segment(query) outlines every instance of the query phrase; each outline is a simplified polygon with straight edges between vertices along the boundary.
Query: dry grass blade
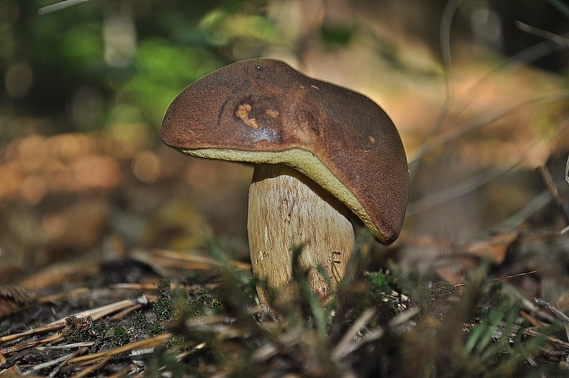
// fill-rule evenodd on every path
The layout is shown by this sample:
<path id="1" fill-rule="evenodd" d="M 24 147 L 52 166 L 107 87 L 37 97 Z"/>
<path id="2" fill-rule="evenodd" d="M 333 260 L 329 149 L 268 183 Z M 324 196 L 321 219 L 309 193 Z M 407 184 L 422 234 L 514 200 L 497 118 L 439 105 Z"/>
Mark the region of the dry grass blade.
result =
<path id="1" fill-rule="evenodd" d="M 81 342 L 62 345 L 52 345 L 41 347 L 37 347 L 38 350 L 49 350 L 66 349 L 70 349 L 84 347 L 88 347 L 94 345 L 95 343 L 91 341 L 87 342 Z"/>
<path id="2" fill-rule="evenodd" d="M 545 183 L 559 210 L 563 215 L 565 219 L 566 224 L 569 224 L 569 206 L 566 202 L 563 197 L 560 193 L 558 188 L 547 166 L 543 165 L 537 168 L 542 177 Z"/>
<path id="3" fill-rule="evenodd" d="M 556 316 L 563 321 L 566 333 L 566 335 L 569 340 L 569 317 L 562 311 L 556 307 L 551 305 L 551 304 L 544 300 L 540 298 L 535 298 L 534 301 L 537 306 L 545 308 L 550 311 Z"/>
<path id="4" fill-rule="evenodd" d="M 94 320 L 98 319 L 115 312 L 134 306 L 141 304 L 148 304 L 147 296 L 143 295 L 135 299 L 130 300 L 125 300 L 115 303 L 93 309 L 73 314 L 76 318 L 90 317 Z M 50 325 L 53 325 L 65 323 L 67 316 L 66 318 L 60 319 L 54 322 L 50 323 Z"/>
<path id="5" fill-rule="evenodd" d="M 505 168 L 499 169 L 492 168 L 482 172 L 452 186 L 409 203 L 407 210 L 406 217 L 434 207 L 459 197 L 476 189 L 510 172 L 522 164 L 532 149 L 538 145 L 540 140 L 535 140 L 519 153 L 515 162 Z M 548 144 L 556 138 L 569 127 L 569 118 L 567 115 L 563 120 L 559 122 L 555 132 L 547 140 Z M 569 93 L 565 93 L 565 97 L 569 96 Z"/>
<path id="6" fill-rule="evenodd" d="M 69 360 L 69 364 L 75 364 L 80 365 L 92 363 L 99 360 L 101 358 L 109 357 L 118 354 L 141 349 L 153 348 L 161 345 L 170 339 L 173 335 L 167 333 L 147 339 L 135 342 L 116 348 L 104 352 L 77 357 Z"/>
<path id="7" fill-rule="evenodd" d="M 508 167 L 501 169 L 489 169 L 467 179 L 451 187 L 446 188 L 438 192 L 426 196 L 422 198 L 409 203 L 406 216 L 414 215 L 420 212 L 434 207 L 440 205 L 453 199 L 458 198 L 510 172 L 522 163 L 523 157 L 522 158 Z"/>
<path id="8" fill-rule="evenodd" d="M 360 338 L 356 338 L 357 335 L 364 326 L 372 319 L 375 314 L 374 309 L 368 309 L 363 313 L 353 325 L 344 335 L 332 352 L 332 357 L 336 362 L 358 349 L 362 345 L 376 340 L 382 337 L 384 333 L 383 327 L 377 327 L 371 330 L 369 330 Z M 395 328 L 400 325 L 405 323 L 420 313 L 420 307 L 414 307 L 400 313 L 388 322 L 388 327 L 391 329 Z"/>
<path id="9" fill-rule="evenodd" d="M 64 322 L 55 324 L 51 324 L 47 326 L 40 327 L 27 331 L 20 333 L 4 336 L 0 338 L 0 343 L 12 341 L 25 337 L 43 333 L 60 330 L 64 327 Z"/>
<path id="10" fill-rule="evenodd" d="M 78 378 L 87 376 L 90 373 L 100 369 L 105 366 L 112 356 L 111 355 L 107 355 L 102 358 L 96 363 L 80 371 L 78 374 L 74 375 L 74 377 Z"/>
<path id="11" fill-rule="evenodd" d="M 43 333 L 55 331 L 62 329 L 66 326 L 66 320 L 71 316 L 78 318 L 82 318 L 91 317 L 92 320 L 98 319 L 115 312 L 126 309 L 136 307 L 141 304 L 146 304 L 148 301 L 146 296 L 142 296 L 133 300 L 126 300 L 115 303 L 97 308 L 77 313 L 55 321 L 45 326 L 36 328 L 25 332 L 4 336 L 0 338 L 0 343 L 17 340 L 18 339 Z M 37 342 L 33 345 L 24 344 L 20 346 L 16 346 L 2 349 L 0 353 L 11 353 L 17 350 L 23 349 L 40 344 L 41 342 Z M 57 334 L 60 338 L 62 334 Z"/>
<path id="12" fill-rule="evenodd" d="M 475 130 L 508 115 L 516 112 L 518 107 L 537 103 L 561 100 L 567 96 L 567 92 L 562 92 L 549 96 L 539 97 L 500 113 L 496 113 L 493 117 L 487 117 L 483 120 L 478 119 L 459 126 L 455 130 L 436 137 L 442 127 L 445 120 L 451 122 L 448 118 L 450 114 L 451 107 L 455 101 L 452 74 L 450 38 L 451 37 L 450 26 L 459 5 L 463 0 L 454 0 L 447 3 L 441 20 L 440 35 L 442 54 L 445 67 L 445 79 L 446 97 L 440 114 L 431 133 L 425 137 L 423 142 L 416 152 L 409 154 L 413 157 L 410 163 L 410 176 L 412 181 L 424 156 L 437 147 L 444 145 L 457 139 L 471 131 Z M 511 56 L 500 63 L 475 82 L 467 93 L 463 96 L 466 100 L 462 108 L 454 112 L 455 118 L 462 114 L 471 102 L 470 99 L 483 83 L 488 81 L 497 73 L 517 70 L 525 65 L 520 63 L 529 64 L 544 57 L 560 47 L 552 47 L 550 41 L 542 41 Z"/>
<path id="13" fill-rule="evenodd" d="M 47 296 L 43 297 L 38 300 L 38 302 L 43 303 L 52 302 L 76 296 L 82 294 L 89 293 L 90 289 L 86 287 L 81 287 L 83 288 L 78 288 L 70 291 Z"/>
<path id="14" fill-rule="evenodd" d="M 352 343 L 358 342 L 355 339 L 356 335 L 360 332 L 362 328 L 366 326 L 375 314 L 375 310 L 372 308 L 367 308 L 364 312 L 354 323 L 350 328 L 344 335 L 338 344 L 337 344 L 332 353 L 332 358 L 337 361 L 344 357 L 352 351 L 354 350 Z"/>
<path id="15" fill-rule="evenodd" d="M 569 157 L 568 157 L 565 170 L 565 179 L 569 185 Z"/>
<path id="16" fill-rule="evenodd" d="M 448 144 L 463 137 L 469 133 L 498 121 L 508 116 L 516 113 L 530 106 L 538 106 L 545 103 L 560 101 L 566 101 L 569 96 L 569 91 L 561 91 L 561 92 L 545 96 L 522 102 L 505 110 L 499 111 L 489 115 L 469 121 L 437 137 L 428 143 L 428 147 L 423 147 L 417 154 L 412 154 L 413 158 L 412 163 L 425 155 L 431 151 Z"/>
<path id="17" fill-rule="evenodd" d="M 113 289 L 121 289 L 144 290 L 156 290 L 158 285 L 155 283 L 120 283 L 118 284 L 110 284 L 109 287 Z M 196 285 L 183 285 L 172 283 L 170 285 L 170 289 L 184 289 L 190 291 L 205 287 L 210 288 L 208 289 L 213 289 L 221 285 L 219 283 Z"/>
<path id="18" fill-rule="evenodd" d="M 177 263 L 172 267 L 185 267 L 179 265 L 181 260 L 192 264 L 184 268 L 193 269 L 211 269 L 220 266 L 221 263 L 213 258 L 187 253 L 186 254 L 182 253 L 165 250 L 154 250 L 153 255 L 170 259 L 175 261 Z M 237 261 L 231 261 L 231 264 L 237 268 L 243 270 L 250 270 L 251 266 L 250 264 Z"/>
<path id="19" fill-rule="evenodd" d="M 60 365 L 67 362 L 67 361 L 76 356 L 85 352 L 88 348 L 82 348 L 76 351 L 60 357 L 56 359 L 48 361 L 44 363 L 36 365 L 32 367 L 22 375 L 29 375 L 33 373 L 52 366 L 56 365 Z M 60 370 L 57 368 L 48 376 L 54 376 Z"/>
<path id="20" fill-rule="evenodd" d="M 519 301 L 521 308 L 533 314 L 541 319 L 543 319 L 550 323 L 554 321 L 553 316 L 541 309 L 532 301 L 526 297 L 518 290 L 513 286 L 509 284 L 504 284 L 502 288 L 502 293 L 508 297 L 515 301 Z"/>
<path id="21" fill-rule="evenodd" d="M 205 348 L 208 345 L 204 342 L 194 346 L 190 349 L 184 352 L 178 354 L 176 358 L 180 361 L 182 360 L 189 355 L 190 355 Z"/>
<path id="22" fill-rule="evenodd" d="M 398 314 L 388 322 L 388 328 L 393 329 L 405 323 L 420 313 L 420 308 L 418 307 L 413 307 Z"/>
<path id="23" fill-rule="evenodd" d="M 303 330 L 299 328 L 291 331 L 287 333 L 282 334 L 276 338 L 274 343 L 270 342 L 265 344 L 253 352 L 251 359 L 259 364 L 269 359 L 279 353 L 281 349 L 286 349 L 301 342 L 302 338 Z"/>
<path id="24" fill-rule="evenodd" d="M 552 336 L 545 336 L 545 340 L 546 340 L 554 344 L 567 350 L 569 350 L 569 342 L 564 341 Z M 529 336 L 544 336 L 543 334 L 533 329 L 532 329 L 527 328 L 523 330 L 523 334 Z M 522 327 L 520 327 L 516 325 L 511 325 L 512 332 L 516 332 Z M 504 327 L 506 326 L 503 322 L 502 325 Z"/>
<path id="25" fill-rule="evenodd" d="M 11 347 L 0 349 L 0 354 L 3 355 L 14 353 L 28 348 L 35 347 L 39 345 L 46 344 L 63 338 L 63 335 L 61 333 L 57 333 L 41 340 L 36 341 L 32 341 Z"/>
<path id="26" fill-rule="evenodd" d="M 144 304 L 137 304 L 132 306 L 131 306 L 110 317 L 111 320 L 118 320 L 123 318 L 128 314 L 132 312 L 140 309 L 144 307 Z"/>
<path id="27" fill-rule="evenodd" d="M 521 230 L 520 233 L 523 234 L 528 235 L 549 236 L 560 236 L 565 234 L 569 232 L 569 226 L 567 226 L 563 228 L 564 229 L 551 231 L 549 230 Z"/>
<path id="28" fill-rule="evenodd" d="M 267 360 L 278 353 L 278 349 L 277 346 L 271 343 L 266 343 L 260 347 L 254 352 L 252 356 L 252 360 L 258 363 L 263 362 Z"/>
<path id="29" fill-rule="evenodd" d="M 90 0 L 69 0 L 65 1 L 61 1 L 56 3 L 41 7 L 38 11 L 38 15 L 43 15 L 52 12 L 60 10 L 68 7 L 74 5 L 84 2 L 85 2 Z"/>
<path id="30" fill-rule="evenodd" d="M 543 29 L 538 28 L 527 24 L 520 21 L 516 21 L 516 25 L 522 30 L 529 33 L 542 37 L 551 41 L 557 44 L 565 47 L 569 47 L 569 39 L 561 35 L 556 34 Z"/>
<path id="31" fill-rule="evenodd" d="M 569 316 L 568 316 L 560 310 L 546 301 L 540 298 L 535 298 L 534 302 L 537 306 L 545 308 L 552 312 L 555 315 L 564 322 L 564 323 L 569 324 Z"/>
<path id="32" fill-rule="evenodd" d="M 521 224 L 547 205 L 551 200 L 551 196 L 549 190 L 545 190 L 536 196 L 526 205 L 522 209 L 515 213 L 507 219 L 503 221 L 499 224 L 493 227 L 493 231 L 498 233 L 503 232 L 509 232 L 518 228 Z M 527 230 L 521 230 L 518 232 L 523 233 L 527 232 Z"/>

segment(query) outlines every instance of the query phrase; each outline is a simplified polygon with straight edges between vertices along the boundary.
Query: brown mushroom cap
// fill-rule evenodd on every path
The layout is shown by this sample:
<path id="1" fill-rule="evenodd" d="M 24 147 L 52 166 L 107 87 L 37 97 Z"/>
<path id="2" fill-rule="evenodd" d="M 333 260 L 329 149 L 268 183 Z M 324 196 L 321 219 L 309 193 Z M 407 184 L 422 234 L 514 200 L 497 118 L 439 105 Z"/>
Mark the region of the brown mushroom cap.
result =
<path id="1" fill-rule="evenodd" d="M 257 59 L 237 62 L 216 71 L 192 83 L 173 100 L 165 115 L 160 133 L 164 143 L 195 156 L 233 161 L 289 165 L 309 177 L 347 205 L 384 244 L 396 240 L 402 226 L 408 198 L 408 166 L 402 142 L 394 125 L 385 112 L 369 98 L 345 88 L 305 76 L 281 61 L 266 59 Z"/>

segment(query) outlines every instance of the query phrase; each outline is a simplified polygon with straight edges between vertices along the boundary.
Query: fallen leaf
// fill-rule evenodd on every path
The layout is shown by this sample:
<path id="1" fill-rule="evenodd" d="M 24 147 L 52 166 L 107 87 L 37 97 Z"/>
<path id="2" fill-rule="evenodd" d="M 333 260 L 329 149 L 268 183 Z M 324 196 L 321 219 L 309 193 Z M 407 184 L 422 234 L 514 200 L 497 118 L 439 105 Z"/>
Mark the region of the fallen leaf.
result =
<path id="1" fill-rule="evenodd" d="M 0 285 L 0 317 L 5 316 L 11 314 L 21 307 L 26 306 L 33 303 L 37 300 L 37 295 L 34 291 L 27 289 L 23 287 L 12 285 Z"/>
<path id="2" fill-rule="evenodd" d="M 516 232 L 510 232 L 497 235 L 488 240 L 472 242 L 465 247 L 467 254 L 483 258 L 490 258 L 493 263 L 499 265 L 504 261 L 508 247 L 518 238 L 519 234 Z"/>

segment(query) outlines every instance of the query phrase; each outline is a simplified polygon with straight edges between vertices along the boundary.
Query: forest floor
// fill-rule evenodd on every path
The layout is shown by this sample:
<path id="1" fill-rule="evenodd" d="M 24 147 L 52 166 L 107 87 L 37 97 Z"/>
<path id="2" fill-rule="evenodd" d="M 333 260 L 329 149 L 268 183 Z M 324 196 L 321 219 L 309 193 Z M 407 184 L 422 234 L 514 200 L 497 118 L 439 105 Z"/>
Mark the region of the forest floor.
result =
<path id="1" fill-rule="evenodd" d="M 36 376 L 180 376 L 345 377 L 528 376 L 564 374 L 569 356 L 569 231 L 569 193 L 565 171 L 569 142 L 564 93 L 557 77 L 523 68 L 502 72 L 498 79 L 484 76 L 490 68 L 469 66 L 469 72 L 455 68 L 455 98 L 439 125 L 427 127 L 441 109 L 421 97 L 424 92 L 402 93 L 387 102 L 409 152 L 412 180 L 410 205 L 401 237 L 390 247 L 381 246 L 363 233 L 358 240 L 359 263 L 353 275 L 342 284 L 326 308 L 314 305 L 310 293 L 284 310 L 278 322 L 260 309 L 249 264 L 246 236 L 246 209 L 251 167 L 190 158 L 161 145 L 149 127 L 134 123 L 115 130 L 45 135 L 57 120 L 26 117 L 2 120 L 2 125 L 23 134 L 1 147 L 0 164 L 0 374 Z M 307 282 L 301 271 L 292 284 L 305 291 Z"/>

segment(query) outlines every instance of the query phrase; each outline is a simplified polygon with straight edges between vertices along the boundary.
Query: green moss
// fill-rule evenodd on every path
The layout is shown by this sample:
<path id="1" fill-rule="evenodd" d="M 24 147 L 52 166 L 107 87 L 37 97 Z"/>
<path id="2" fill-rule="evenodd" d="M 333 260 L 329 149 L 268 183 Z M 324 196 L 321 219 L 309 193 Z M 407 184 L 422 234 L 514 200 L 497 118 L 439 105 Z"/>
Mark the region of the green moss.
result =
<path id="1" fill-rule="evenodd" d="M 167 298 L 158 298 L 152 305 L 153 312 L 156 314 L 158 321 L 163 322 L 168 321 L 173 319 L 175 307 L 173 301 Z"/>
<path id="2" fill-rule="evenodd" d="M 175 311 L 175 307 L 171 288 L 170 280 L 161 280 L 156 290 L 158 298 L 152 305 L 152 309 L 156 316 L 159 322 L 164 322 L 172 320 L 174 316 Z"/>
<path id="3" fill-rule="evenodd" d="M 172 298 L 171 285 L 171 281 L 168 279 L 164 279 L 159 282 L 159 283 L 156 290 L 156 294 L 161 298 Z"/>
<path id="4" fill-rule="evenodd" d="M 130 341 L 130 336 L 125 328 L 121 325 L 117 325 L 117 326 L 109 329 L 106 334 L 106 338 L 110 340 L 108 345 L 110 349 L 122 346 L 128 344 Z"/>
<path id="5" fill-rule="evenodd" d="M 460 289 L 456 286 L 447 282 L 440 281 L 432 284 L 427 290 L 429 294 L 431 301 L 441 298 L 446 298 L 451 295 L 458 293 Z"/>
<path id="6" fill-rule="evenodd" d="M 164 333 L 164 328 L 157 322 L 153 322 L 155 323 L 150 324 L 149 329 L 148 331 L 151 336 L 155 336 Z"/>
<path id="7" fill-rule="evenodd" d="M 377 294 L 382 293 L 388 293 L 392 291 L 395 283 L 394 277 L 388 273 L 381 271 L 376 272 L 370 272 L 367 276 L 370 288 L 370 290 Z"/>
<path id="8" fill-rule="evenodd" d="M 133 321 L 132 319 L 133 330 L 136 332 L 144 332 L 148 330 L 149 326 L 149 324 L 146 318 L 146 317 L 142 311 L 135 311 L 133 314 Z"/>
<path id="9" fill-rule="evenodd" d="M 80 330 L 66 335 L 66 339 L 70 342 L 73 343 L 77 343 L 84 342 L 90 340 L 90 334 L 88 330 Z"/>
<path id="10" fill-rule="evenodd" d="M 10 329 L 11 325 L 9 321 L 2 321 L 4 322 L 0 323 L 0 333 L 3 333 L 9 329 Z"/>
<path id="11" fill-rule="evenodd" d="M 210 289 L 206 287 L 200 287 L 187 294 L 189 295 L 189 299 L 187 303 L 187 308 L 190 316 L 202 316 L 206 314 L 213 313 L 215 312 L 223 306 L 223 304 L 217 297 L 213 295 Z"/>
<path id="12" fill-rule="evenodd" d="M 91 324 L 90 330 L 92 334 L 96 337 L 103 337 L 106 332 L 108 328 L 107 324 L 106 323 L 103 319 L 98 319 Z"/>

